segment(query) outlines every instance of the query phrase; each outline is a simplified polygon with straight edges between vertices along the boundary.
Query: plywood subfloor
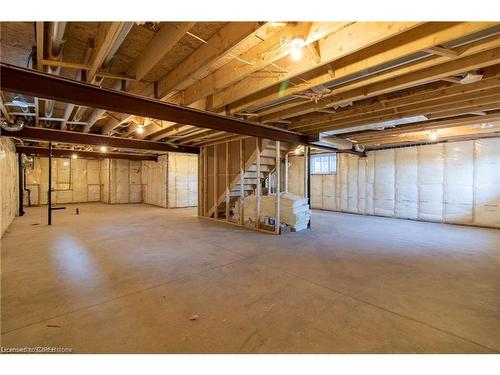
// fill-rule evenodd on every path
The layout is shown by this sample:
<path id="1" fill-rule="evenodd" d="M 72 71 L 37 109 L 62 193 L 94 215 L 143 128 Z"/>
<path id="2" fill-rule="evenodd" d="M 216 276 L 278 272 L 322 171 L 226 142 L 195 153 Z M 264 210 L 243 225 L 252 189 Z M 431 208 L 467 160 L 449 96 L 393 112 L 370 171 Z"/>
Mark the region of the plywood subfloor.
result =
<path id="1" fill-rule="evenodd" d="M 500 234 L 500 230 L 447 225 L 318 211 L 314 212 L 312 229 L 305 232 L 274 236 L 197 218 L 193 209 L 167 210 L 145 205 L 81 204 L 80 215 L 74 215 L 74 204 L 63 211 L 54 211 L 54 226 L 46 227 L 44 207 L 30 208 L 27 215 L 15 220 L 2 240 L 2 307 L 2 346 L 42 346 L 71 347 L 77 353 L 131 353 L 471 353 L 500 352 Z M 194 313 L 199 320 L 189 320 Z"/>

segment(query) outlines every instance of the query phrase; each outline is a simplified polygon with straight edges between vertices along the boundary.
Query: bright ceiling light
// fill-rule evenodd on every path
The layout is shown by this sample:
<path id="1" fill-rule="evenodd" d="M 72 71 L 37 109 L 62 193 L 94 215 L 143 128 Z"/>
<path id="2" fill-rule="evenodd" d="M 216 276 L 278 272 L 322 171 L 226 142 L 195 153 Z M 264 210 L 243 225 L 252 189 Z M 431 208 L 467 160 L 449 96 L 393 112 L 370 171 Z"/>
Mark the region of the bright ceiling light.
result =
<path id="1" fill-rule="evenodd" d="M 460 83 L 463 84 L 467 84 L 474 83 L 480 81 L 483 77 L 483 75 L 476 72 L 468 72 L 465 77 L 460 80 Z"/>
<path id="2" fill-rule="evenodd" d="M 438 136 L 437 131 L 435 130 L 431 131 L 430 131 L 429 135 L 429 139 L 433 141 L 437 140 Z"/>
<path id="3" fill-rule="evenodd" d="M 484 123 L 480 125 L 480 128 L 486 129 L 488 128 L 492 128 L 494 125 L 490 123 Z"/>
<path id="4" fill-rule="evenodd" d="M 144 130 L 143 126 L 139 126 L 136 130 L 137 133 L 139 134 L 143 134 L 144 132 Z"/>
<path id="5" fill-rule="evenodd" d="M 101 146 L 100 149 L 100 151 L 104 153 L 107 152 L 107 147 L 105 146 Z"/>
<path id="6" fill-rule="evenodd" d="M 72 159 L 77 159 L 78 157 L 78 155 L 76 154 L 72 154 Z"/>
<path id="7" fill-rule="evenodd" d="M 302 57 L 303 53 L 303 50 L 302 50 L 305 45 L 305 41 L 301 38 L 295 38 L 290 42 L 291 50 L 291 55 L 293 60 L 298 60 Z"/>
<path id="8" fill-rule="evenodd" d="M 16 95 L 12 101 L 13 104 L 21 108 L 26 109 L 29 107 L 27 102 L 25 98 L 19 95 Z"/>

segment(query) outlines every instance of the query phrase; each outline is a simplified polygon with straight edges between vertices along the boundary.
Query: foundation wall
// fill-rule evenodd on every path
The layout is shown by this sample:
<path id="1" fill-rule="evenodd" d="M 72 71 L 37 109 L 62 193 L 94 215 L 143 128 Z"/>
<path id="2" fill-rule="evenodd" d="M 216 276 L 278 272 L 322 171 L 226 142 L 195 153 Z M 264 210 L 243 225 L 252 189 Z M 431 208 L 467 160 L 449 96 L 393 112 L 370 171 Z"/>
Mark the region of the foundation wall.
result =
<path id="1" fill-rule="evenodd" d="M 169 209 L 170 208 L 192 207 L 197 206 L 198 198 L 198 156 L 196 155 L 176 153 L 170 153 L 168 156 L 167 197 Z"/>
<path id="2" fill-rule="evenodd" d="M 158 158 L 158 162 L 150 161 L 141 161 L 141 176 L 143 191 L 143 202 L 149 204 L 166 208 L 168 207 L 167 194 L 167 169 L 168 155 L 163 155 Z"/>
<path id="3" fill-rule="evenodd" d="M 347 154 L 338 154 L 337 175 L 312 175 L 311 180 L 311 199 L 312 207 L 321 209 L 438 222 L 453 223 L 500 228 L 500 138 L 486 139 L 383 150 L 370 152 L 366 158 L 361 158 Z M 291 167 L 290 174 L 295 170 Z"/>
<path id="4" fill-rule="evenodd" d="M 0 220 L 0 239 L 19 211 L 18 178 L 17 155 L 15 151 L 15 146 L 12 140 L 7 138 L 2 137 L 0 140 L 0 205 L 1 209 Z"/>
<path id="5" fill-rule="evenodd" d="M 98 160 L 88 159 L 52 158 L 52 202 L 56 204 L 88 202 L 100 201 L 100 166 Z M 34 157 L 33 165 L 33 169 L 26 168 L 26 188 L 30 190 L 29 201 L 31 205 L 47 204 L 48 200 L 48 158 L 44 157 Z M 24 193 L 24 205 L 28 206 L 28 194 Z"/>
<path id="6" fill-rule="evenodd" d="M 143 161 L 141 165 L 142 177 L 143 201 L 145 203 L 167 208 L 195 207 L 198 203 L 198 156 L 189 154 L 177 153 L 169 153 L 159 157 L 158 162 L 148 161 Z"/>

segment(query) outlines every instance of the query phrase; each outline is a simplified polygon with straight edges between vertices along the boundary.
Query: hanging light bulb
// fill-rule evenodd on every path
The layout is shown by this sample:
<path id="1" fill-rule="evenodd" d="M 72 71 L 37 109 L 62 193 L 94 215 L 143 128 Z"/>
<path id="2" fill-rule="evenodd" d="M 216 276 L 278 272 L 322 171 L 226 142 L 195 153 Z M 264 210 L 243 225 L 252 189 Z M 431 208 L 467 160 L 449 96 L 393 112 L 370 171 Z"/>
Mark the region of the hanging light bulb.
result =
<path id="1" fill-rule="evenodd" d="M 136 130 L 137 135 L 138 134 L 142 134 L 144 133 L 144 129 L 143 126 L 139 126 Z"/>
<path id="2" fill-rule="evenodd" d="M 100 151 L 104 153 L 107 152 L 107 147 L 105 146 L 101 146 L 100 149 Z"/>
<path id="3" fill-rule="evenodd" d="M 438 136 L 437 131 L 435 130 L 431 130 L 433 131 L 430 131 L 429 135 L 429 139 L 433 141 L 437 140 Z"/>
<path id="4" fill-rule="evenodd" d="M 77 159 L 78 157 L 78 155 L 76 154 L 72 154 L 72 159 Z"/>
<path id="5" fill-rule="evenodd" d="M 305 44 L 305 41 L 301 38 L 295 38 L 290 42 L 291 50 L 291 56 L 293 60 L 298 60 L 302 57 L 303 53 L 303 48 Z"/>

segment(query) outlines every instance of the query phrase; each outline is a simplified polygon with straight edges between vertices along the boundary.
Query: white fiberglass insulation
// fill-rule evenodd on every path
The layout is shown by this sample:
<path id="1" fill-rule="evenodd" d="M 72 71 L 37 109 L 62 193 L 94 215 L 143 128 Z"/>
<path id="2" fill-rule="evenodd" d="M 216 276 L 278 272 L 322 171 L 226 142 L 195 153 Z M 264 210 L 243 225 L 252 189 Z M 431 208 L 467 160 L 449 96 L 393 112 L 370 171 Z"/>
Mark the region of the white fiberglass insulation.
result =
<path id="1" fill-rule="evenodd" d="M 167 165 L 168 155 L 163 155 L 158 158 L 158 162 L 150 161 L 142 161 L 141 165 L 143 192 L 143 202 L 149 204 L 167 208 Z"/>
<path id="2" fill-rule="evenodd" d="M 141 169 L 141 162 L 122 159 L 102 159 L 101 164 L 102 196 L 101 201 L 112 204 L 137 203 L 142 202 Z"/>
<path id="3" fill-rule="evenodd" d="M 170 153 L 168 157 L 168 203 L 170 208 L 179 207 L 192 207 L 197 205 L 198 201 L 198 196 L 197 192 L 198 188 L 198 159 L 197 155 L 174 153 Z"/>
<path id="4" fill-rule="evenodd" d="M 55 191 L 52 192 L 52 202 L 58 204 L 69 203 L 92 202 L 100 200 L 100 166 L 98 160 L 84 159 L 58 158 L 52 158 L 52 187 Z M 30 190 L 30 201 L 31 205 L 47 204 L 48 198 L 48 158 L 44 157 L 34 157 L 33 169 L 26 169 L 26 188 Z M 25 192 L 24 200 L 26 206 L 28 197 Z"/>
<path id="5" fill-rule="evenodd" d="M 288 184 L 288 192 L 296 195 L 303 196 L 304 194 L 304 158 L 301 156 L 290 156 L 288 160 L 289 160 Z"/>
<path id="6" fill-rule="evenodd" d="M 368 152 L 368 157 L 362 158 L 347 154 L 338 154 L 338 167 L 336 175 L 313 175 L 311 179 L 312 207 L 322 209 L 439 222 L 454 223 L 492 227 L 500 227 L 500 138 L 486 139 L 400 148 Z M 288 173 L 296 173 L 293 169 Z"/>
<path id="7" fill-rule="evenodd" d="M 142 161 L 142 168 L 143 201 L 145 203 L 167 208 L 193 207 L 197 205 L 198 201 L 198 156 L 196 155 L 177 153 L 169 153 L 158 158 L 158 162 L 148 161 Z"/>
<path id="8" fill-rule="evenodd" d="M 18 212 L 18 178 L 17 157 L 14 144 L 11 139 L 2 137 L 0 140 L 0 205 L 1 209 L 0 220 L 0 239 Z"/>

